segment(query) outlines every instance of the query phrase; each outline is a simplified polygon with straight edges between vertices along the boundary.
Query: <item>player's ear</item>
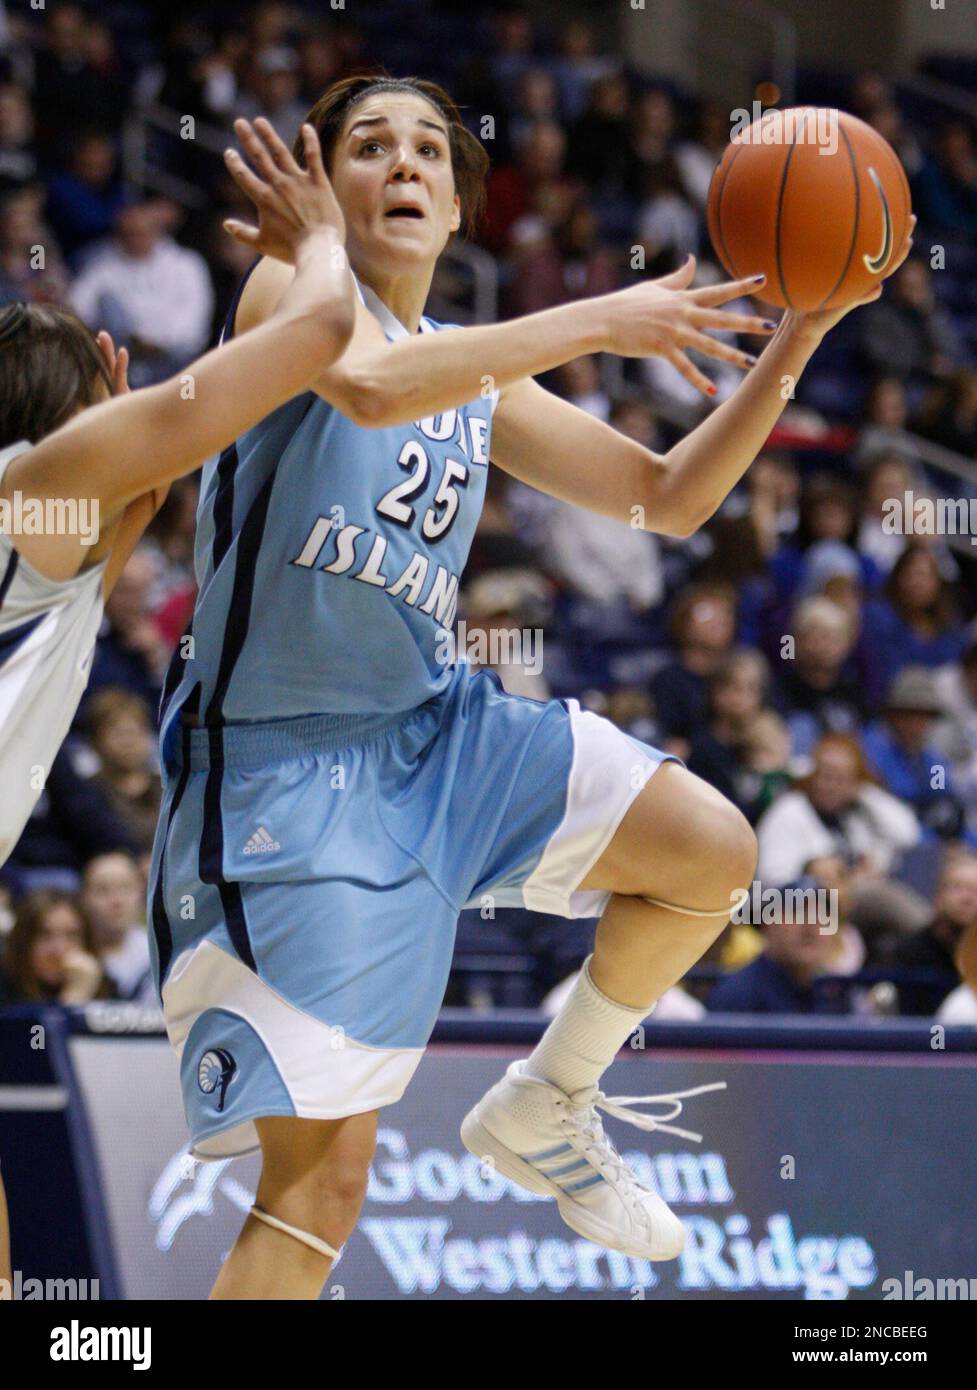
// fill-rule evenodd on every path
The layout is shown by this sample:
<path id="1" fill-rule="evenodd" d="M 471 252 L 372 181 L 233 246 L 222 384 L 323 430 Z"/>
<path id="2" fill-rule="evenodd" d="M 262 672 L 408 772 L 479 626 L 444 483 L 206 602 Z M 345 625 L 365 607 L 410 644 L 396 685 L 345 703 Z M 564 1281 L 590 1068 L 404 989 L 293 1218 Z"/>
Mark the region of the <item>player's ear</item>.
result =
<path id="1" fill-rule="evenodd" d="M 455 193 L 453 209 L 450 225 L 450 232 L 457 232 L 461 225 L 461 204 L 459 195 Z"/>

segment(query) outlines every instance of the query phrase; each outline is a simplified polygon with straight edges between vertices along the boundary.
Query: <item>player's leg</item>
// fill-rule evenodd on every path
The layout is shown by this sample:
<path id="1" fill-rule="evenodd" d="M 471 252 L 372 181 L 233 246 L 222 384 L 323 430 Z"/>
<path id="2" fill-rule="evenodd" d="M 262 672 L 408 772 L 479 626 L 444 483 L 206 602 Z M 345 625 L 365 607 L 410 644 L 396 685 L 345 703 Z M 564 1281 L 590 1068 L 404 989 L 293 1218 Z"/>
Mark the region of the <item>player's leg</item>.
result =
<path id="1" fill-rule="evenodd" d="M 0 1178 L 0 1282 L 6 1281 L 8 1287 L 12 1282 L 12 1275 L 10 1262 L 9 1229 L 6 1201 L 2 1178 Z"/>
<path id="2" fill-rule="evenodd" d="M 727 924 L 737 892 L 749 885 L 756 863 L 756 837 L 742 814 L 716 790 L 675 763 L 664 763 L 638 794 L 604 853 L 580 888 L 611 890 L 611 896 L 598 924 L 594 951 L 563 1010 L 556 1017 L 525 1066 L 528 1072 L 571 1093 L 595 1084 L 623 1043 L 660 997 L 697 962 Z"/>
<path id="3" fill-rule="evenodd" d="M 254 1207 L 271 1222 L 251 1212 L 215 1283 L 210 1298 L 217 1300 L 317 1300 L 334 1261 L 324 1246 L 338 1252 L 355 1227 L 366 1191 L 369 1167 L 375 1146 L 377 1111 L 331 1121 L 322 1121 L 288 1117 L 269 1117 L 256 1121 L 262 1152 L 262 1170 Z"/>
<path id="4" fill-rule="evenodd" d="M 590 975 L 605 994 L 632 1007 L 648 1007 L 691 968 L 727 924 L 738 891 L 749 885 L 755 868 L 757 851 L 754 832 L 740 811 L 711 786 L 675 763 L 664 763 L 639 793 L 601 858 L 583 882 L 581 889 L 609 889 L 614 893 L 599 923 Z"/>
<path id="5" fill-rule="evenodd" d="M 528 750 L 506 815 L 506 835 L 538 831 L 538 810 L 521 826 L 518 810 L 533 789 L 536 804 L 553 799 L 551 828 L 533 869 L 520 881 L 525 905 L 568 916 L 601 915 L 595 952 L 530 1058 L 515 1064 L 466 1117 L 461 1132 L 467 1147 L 527 1189 L 554 1197 L 566 1222 L 581 1235 L 623 1252 L 650 1259 L 675 1258 L 685 1241 L 682 1225 L 657 1195 L 638 1181 L 606 1137 L 597 1109 L 604 1103 L 598 1088 L 602 1074 L 662 993 L 686 973 L 728 922 L 736 893 L 750 882 L 757 852 L 752 830 L 736 808 L 698 778 L 594 716 L 551 706 Z M 671 1113 L 657 1120 L 621 1104 L 611 1112 L 648 1130 L 677 1117 L 682 1105 L 679 1098 L 667 1101 Z M 569 739 L 573 752 L 559 797 L 553 797 L 547 769 L 558 764 L 562 739 Z"/>

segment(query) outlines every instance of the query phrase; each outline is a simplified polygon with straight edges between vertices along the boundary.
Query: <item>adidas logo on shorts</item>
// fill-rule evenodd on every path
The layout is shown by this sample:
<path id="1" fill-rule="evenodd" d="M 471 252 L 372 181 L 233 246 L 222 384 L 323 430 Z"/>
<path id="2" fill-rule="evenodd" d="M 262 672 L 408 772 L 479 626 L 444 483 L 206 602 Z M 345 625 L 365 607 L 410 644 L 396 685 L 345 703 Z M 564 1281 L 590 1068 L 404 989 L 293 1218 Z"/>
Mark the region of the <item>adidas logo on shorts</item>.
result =
<path id="1" fill-rule="evenodd" d="M 259 826 L 254 833 L 247 841 L 242 851 L 246 855 L 274 852 L 281 849 L 280 842 L 272 838 L 263 826 Z"/>

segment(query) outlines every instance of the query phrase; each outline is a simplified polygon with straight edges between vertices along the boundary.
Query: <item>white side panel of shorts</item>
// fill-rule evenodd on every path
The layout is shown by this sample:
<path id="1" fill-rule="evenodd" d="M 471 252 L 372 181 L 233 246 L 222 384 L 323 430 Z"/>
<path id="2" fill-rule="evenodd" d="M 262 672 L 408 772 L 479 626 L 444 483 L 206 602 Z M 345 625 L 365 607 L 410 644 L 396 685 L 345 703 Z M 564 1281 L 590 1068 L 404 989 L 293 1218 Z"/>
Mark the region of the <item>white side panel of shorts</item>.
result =
<path id="1" fill-rule="evenodd" d="M 364 1045 L 292 1005 L 240 961 L 207 940 L 176 959 L 163 990 L 163 1007 L 169 1038 L 179 1057 L 195 1019 L 206 1009 L 223 1009 L 244 1019 L 259 1036 L 278 1069 L 299 1117 L 333 1119 L 390 1105 L 401 1098 L 423 1054 L 423 1049 L 381 1049 Z"/>
<path id="2" fill-rule="evenodd" d="M 664 759 L 649 757 L 642 747 L 605 718 L 581 709 L 577 701 L 569 699 L 573 752 L 565 813 L 561 824 L 550 839 L 535 869 L 523 885 L 524 904 L 531 910 L 572 918 L 600 916 L 612 893 L 604 890 L 577 891 L 577 885 L 583 880 L 609 844 L 631 804 Z"/>

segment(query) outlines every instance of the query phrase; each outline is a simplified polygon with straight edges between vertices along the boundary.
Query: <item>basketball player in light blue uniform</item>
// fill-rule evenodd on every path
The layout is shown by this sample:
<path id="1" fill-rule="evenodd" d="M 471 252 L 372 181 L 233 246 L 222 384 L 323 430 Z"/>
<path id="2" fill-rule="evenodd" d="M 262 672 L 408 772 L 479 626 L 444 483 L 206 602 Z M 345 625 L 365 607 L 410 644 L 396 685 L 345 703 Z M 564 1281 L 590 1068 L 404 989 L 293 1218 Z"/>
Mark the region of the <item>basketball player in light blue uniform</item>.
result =
<path id="1" fill-rule="evenodd" d="M 671 534 L 688 534 L 718 506 L 761 447 L 782 408 L 781 377 L 798 375 L 834 315 L 786 318 L 760 363 L 732 399 L 662 459 L 541 389 L 531 377 L 585 352 L 662 353 L 701 387 L 710 385 L 683 352 L 689 346 L 747 366 L 753 361 L 702 330 L 775 328 L 719 307 L 757 285 L 757 280 L 691 291 L 692 264 L 664 280 L 501 325 L 467 328 L 437 323 L 422 313 L 437 259 L 448 238 L 477 206 L 486 160 L 446 93 L 427 83 L 355 77 L 334 85 L 310 112 L 346 223 L 346 250 L 357 279 L 356 327 L 348 350 L 315 384 L 236 439 L 205 469 L 195 550 L 199 595 L 191 628 L 172 662 L 162 704 L 165 793 L 153 859 L 150 901 L 158 980 L 169 1033 L 178 1055 L 194 1154 L 204 1160 L 263 1150 L 257 1202 L 214 1287 L 219 1298 L 315 1297 L 362 1204 L 378 1111 L 401 1097 L 423 1053 L 443 998 L 458 912 L 467 905 L 520 905 L 569 917 L 601 916 L 594 954 L 538 1047 L 475 1106 L 462 1125 L 463 1142 L 525 1188 L 552 1196 L 572 1229 L 611 1248 L 652 1259 L 674 1258 L 682 1246 L 682 1223 L 629 1170 L 602 1129 L 598 1108 L 652 1130 L 679 1114 L 681 1095 L 657 1118 L 598 1092 L 599 1077 L 634 1027 L 718 934 L 754 868 L 754 835 L 736 809 L 674 761 L 571 702 L 541 703 L 506 695 L 492 676 L 450 659 L 449 641 L 462 573 L 482 503 L 489 461 L 563 499 Z M 247 279 L 228 316 L 225 342 L 263 322 L 291 281 L 291 270 L 266 257 Z M 237 122 L 257 185 L 279 179 L 282 154 Z M 262 250 L 258 232 L 238 229 L 240 239 Z"/>

